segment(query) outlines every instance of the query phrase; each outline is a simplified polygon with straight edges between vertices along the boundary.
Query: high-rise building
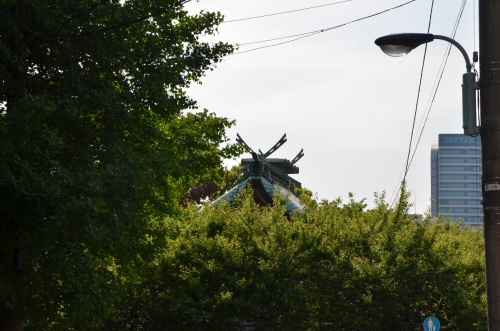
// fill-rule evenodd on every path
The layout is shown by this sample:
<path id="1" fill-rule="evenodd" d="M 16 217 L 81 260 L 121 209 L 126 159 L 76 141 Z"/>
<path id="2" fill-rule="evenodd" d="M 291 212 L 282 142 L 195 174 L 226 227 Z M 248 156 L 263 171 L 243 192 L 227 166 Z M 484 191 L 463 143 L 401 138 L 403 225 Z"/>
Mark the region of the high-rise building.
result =
<path id="1" fill-rule="evenodd" d="M 475 226 L 482 226 L 483 222 L 481 180 L 482 175 L 481 158 L 481 142 L 479 137 L 472 137 L 461 134 L 439 134 L 438 141 L 433 142 L 431 150 L 431 195 L 432 201 L 431 208 L 433 216 L 437 216 L 440 213 L 449 215 L 452 220 L 456 220 L 461 219 L 466 225 Z"/>

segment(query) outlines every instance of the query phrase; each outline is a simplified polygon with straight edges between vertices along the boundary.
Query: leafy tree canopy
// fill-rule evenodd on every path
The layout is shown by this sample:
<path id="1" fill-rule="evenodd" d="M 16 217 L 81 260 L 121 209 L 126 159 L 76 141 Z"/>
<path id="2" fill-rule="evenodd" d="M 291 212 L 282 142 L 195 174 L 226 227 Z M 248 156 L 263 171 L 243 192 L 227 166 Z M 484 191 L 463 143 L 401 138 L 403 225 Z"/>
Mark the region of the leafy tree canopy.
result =
<path id="1" fill-rule="evenodd" d="M 174 213 L 178 201 L 190 187 L 218 175 L 222 158 L 234 156 L 239 152 L 237 147 L 227 143 L 226 130 L 234 122 L 207 112 L 185 112 L 196 107 L 196 103 L 186 95 L 185 89 L 234 49 L 226 43 L 207 44 L 199 36 L 215 33 L 223 18 L 219 13 L 204 12 L 194 15 L 188 14 L 183 5 L 190 0 L 88 0 L 74 1 L 52 0 L 0 0 L 0 257 L 0 314 L 21 318 L 43 329 L 56 322 L 62 328 L 78 325 L 91 325 L 108 314 L 108 301 L 119 294 L 118 285 L 128 271 L 143 263 L 162 242 L 163 227 L 157 222 L 160 216 Z"/>
<path id="2" fill-rule="evenodd" d="M 305 189 L 303 197 L 307 209 L 288 218 L 284 216 L 285 199 L 276 199 L 274 205 L 263 208 L 256 205 L 250 192 L 240 200 L 238 205 L 222 205 L 202 210 L 188 208 L 177 221 L 171 220 L 172 230 L 165 250 L 158 262 L 146 270 L 144 280 L 126 288 L 129 299 L 118 305 L 112 320 L 108 325 L 110 330 L 159 330 L 232 330 L 249 327 L 261 330 L 393 330 L 416 331 L 428 315 L 440 318 L 442 330 L 484 330 L 486 326 L 486 309 L 483 244 L 481 230 L 464 227 L 448 220 L 433 221 L 429 217 L 417 223 L 409 213 L 406 197 L 393 209 L 388 207 L 383 193 L 376 195 L 376 208 L 367 211 L 364 200 L 356 201 L 352 195 L 345 204 L 341 200 L 316 202 Z"/>

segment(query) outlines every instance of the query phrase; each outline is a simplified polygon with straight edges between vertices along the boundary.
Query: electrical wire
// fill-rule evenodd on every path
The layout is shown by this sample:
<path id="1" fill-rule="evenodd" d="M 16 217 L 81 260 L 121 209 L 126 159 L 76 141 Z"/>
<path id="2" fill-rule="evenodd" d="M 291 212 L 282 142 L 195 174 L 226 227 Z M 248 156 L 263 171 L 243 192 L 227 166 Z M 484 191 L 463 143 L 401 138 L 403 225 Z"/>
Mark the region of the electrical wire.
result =
<path id="1" fill-rule="evenodd" d="M 263 43 L 273 41 L 291 38 L 293 37 L 297 37 L 311 34 L 317 32 L 315 31 L 311 32 L 309 32 L 292 35 L 280 37 L 269 39 L 251 42 L 243 43 L 238 43 L 237 46 L 243 46 L 253 44 Z"/>
<path id="2" fill-rule="evenodd" d="M 451 50 L 452 45 L 449 43 L 445 52 L 440 68 L 433 88 L 434 92 L 428 104 L 428 109 L 422 124 L 421 120 L 421 125 L 418 131 L 420 131 L 417 142 L 414 149 L 410 160 L 405 169 L 405 175 L 403 181 L 399 184 L 400 190 L 403 186 L 403 184 L 406 177 L 407 173 L 412 163 L 417 150 L 424 130 L 438 90 Z M 454 38 L 456 34 L 467 0 L 463 0 L 459 13 L 455 22 L 451 36 Z M 413 130 L 412 132 L 412 138 L 413 136 Z M 392 206 L 394 202 L 390 205 Z M 420 91 L 420 84 L 419 89 Z M 425 59 L 425 53 L 424 56 Z"/>
<path id="3" fill-rule="evenodd" d="M 412 146 L 413 139 L 416 120 L 418 109 L 419 102 L 424 70 L 427 51 L 427 44 L 426 42 L 424 52 L 420 74 L 419 82 L 415 107 L 410 137 L 410 141 L 409 143 L 407 156 L 403 179 L 400 185 L 400 201 L 402 200 L 404 192 L 403 189 L 410 166 L 410 162 Z M 429 18 L 427 33 L 429 33 L 431 25 L 434 4 L 434 0 L 432 0 Z M 393 204 L 395 200 L 391 204 L 391 209 Z M 398 212 L 399 214 L 399 207 Z"/>
<path id="4" fill-rule="evenodd" d="M 297 38 L 290 40 L 285 41 L 278 43 L 264 46 L 253 48 L 248 50 L 235 52 L 229 55 L 234 55 L 239 54 L 246 53 L 262 49 L 274 47 L 289 43 L 315 35 L 320 33 L 329 31 L 360 21 L 380 15 L 385 13 L 399 8 L 416 1 L 417 0 L 411 0 L 404 3 L 390 8 L 376 13 L 353 20 L 348 22 L 331 27 L 299 34 L 271 39 L 268 39 L 268 41 L 272 41 L 281 39 L 292 38 L 298 36 Z M 266 41 L 256 41 L 258 42 L 246 43 L 245 44 L 251 44 L 264 42 Z M 237 44 L 238 46 L 242 46 L 243 44 Z"/>
<path id="5" fill-rule="evenodd" d="M 480 94 L 480 89 L 478 89 L 477 96 L 477 116 L 478 126 L 481 127 L 481 113 L 480 102 L 480 98 L 481 92 Z M 475 67 L 473 65 L 473 69 L 477 77 L 479 76 L 479 74 Z"/>
<path id="6" fill-rule="evenodd" d="M 425 119 L 419 130 L 420 132 L 417 142 L 410 161 L 409 166 L 411 166 L 411 164 L 418 148 L 428 117 L 432 108 L 433 103 L 435 99 L 439 85 L 443 75 L 451 49 L 452 45 L 449 44 L 446 51 L 439 70 L 438 71 L 438 75 L 436 79 L 434 87 L 434 91 L 430 105 L 426 114 Z M 456 21 L 452 33 L 452 38 L 454 38 L 456 34 L 457 29 L 465 7 L 466 0 L 464 0 L 462 4 Z M 402 187 L 402 182 L 399 186 Z"/>
<path id="7" fill-rule="evenodd" d="M 446 67 L 451 50 L 452 46 L 451 44 L 448 44 L 447 48 L 440 67 L 438 71 L 438 75 L 433 88 L 434 92 L 431 99 L 430 103 L 428 102 L 429 107 L 425 116 L 425 120 L 419 129 L 420 133 L 411 159 L 409 164 L 411 165 L 419 144 L 422 135 L 425 128 L 426 123 L 436 96 L 442 78 Z M 454 38 L 458 29 L 459 23 L 463 14 L 467 0 L 463 0 L 458 16 L 451 34 L 451 38 Z"/>
<path id="8" fill-rule="evenodd" d="M 309 7 L 293 10 L 269 14 L 257 16 L 245 18 L 229 20 L 221 23 L 230 23 L 248 20 L 250 20 L 268 17 L 292 13 L 302 11 L 319 8 L 334 5 L 352 1 L 354 0 L 342 0 L 344 1 L 340 1 L 311 7 Z"/>

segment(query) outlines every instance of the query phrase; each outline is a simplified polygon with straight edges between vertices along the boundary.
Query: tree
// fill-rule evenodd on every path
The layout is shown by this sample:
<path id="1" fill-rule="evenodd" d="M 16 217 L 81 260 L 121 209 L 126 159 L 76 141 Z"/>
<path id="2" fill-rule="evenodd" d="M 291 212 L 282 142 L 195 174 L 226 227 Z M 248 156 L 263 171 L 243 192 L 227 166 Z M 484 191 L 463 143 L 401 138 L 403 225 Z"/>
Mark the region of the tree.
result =
<path id="1" fill-rule="evenodd" d="M 222 168 L 218 171 L 221 178 L 219 182 L 215 183 L 212 178 L 207 181 L 202 185 L 198 185 L 190 188 L 188 193 L 183 197 L 182 203 L 185 205 L 190 202 L 194 202 L 198 204 L 204 201 L 204 200 L 223 195 L 227 191 L 237 184 L 240 176 L 241 165 L 236 165 L 231 168 L 232 169 Z"/>
<path id="2" fill-rule="evenodd" d="M 123 0 L 70 1 L 50 0 L 1 0 L 0 5 L 0 168 L 0 313 L 4 322 L 11 318 L 19 325 L 21 320 L 38 329 L 63 328 L 86 325 L 90 330 L 108 315 L 110 302 L 121 295 L 120 286 L 136 267 L 143 265 L 162 242 L 164 227 L 157 219 L 174 213 L 179 200 L 190 187 L 217 175 L 222 159 L 237 154 L 238 148 L 226 142 L 225 130 L 235 123 L 207 112 L 185 112 L 196 107 L 196 102 L 186 95 L 185 89 L 234 49 L 224 42 L 211 45 L 200 40 L 200 35 L 213 34 L 223 17 L 218 13 L 202 12 L 196 15 L 189 14 L 183 5 L 190 0 Z"/>
<path id="3" fill-rule="evenodd" d="M 234 330 L 249 326 L 258 329 L 299 330 L 417 330 L 427 316 L 434 315 L 440 319 L 442 330 L 484 330 L 486 323 L 484 260 L 481 231 L 444 220 L 433 222 L 429 219 L 417 222 L 408 214 L 409 206 L 405 193 L 397 206 L 391 209 L 385 201 L 385 194 L 376 194 L 376 208 L 367 211 L 365 200 L 357 201 L 352 194 L 346 204 L 340 200 L 311 203 L 311 193 L 304 189 L 303 196 L 306 209 L 288 218 L 284 216 L 285 200 L 277 197 L 272 206 L 261 207 L 256 204 L 250 191 L 235 205 L 222 204 L 214 208 L 208 206 L 200 212 L 197 208 L 186 208 L 183 213 L 169 223 L 172 229 L 163 253 L 155 264 L 149 265 L 142 281 L 128 287 L 128 298 L 117 307 L 107 330 Z"/>

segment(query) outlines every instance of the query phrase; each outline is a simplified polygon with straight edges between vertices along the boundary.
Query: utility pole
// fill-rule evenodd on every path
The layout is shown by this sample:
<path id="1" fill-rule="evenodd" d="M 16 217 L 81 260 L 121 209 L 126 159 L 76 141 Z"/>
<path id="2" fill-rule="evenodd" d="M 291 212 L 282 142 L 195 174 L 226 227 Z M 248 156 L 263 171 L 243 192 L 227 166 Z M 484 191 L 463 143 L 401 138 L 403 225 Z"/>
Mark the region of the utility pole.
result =
<path id="1" fill-rule="evenodd" d="M 500 331 L 500 38 L 500 1 L 494 0 L 479 0 L 479 49 L 480 79 L 479 83 L 480 91 L 482 162 L 482 170 L 483 176 L 482 180 L 484 223 L 485 261 L 486 267 L 486 284 L 488 315 L 488 331 Z"/>

